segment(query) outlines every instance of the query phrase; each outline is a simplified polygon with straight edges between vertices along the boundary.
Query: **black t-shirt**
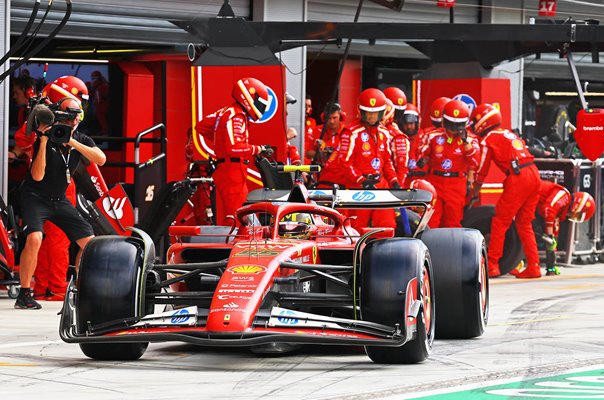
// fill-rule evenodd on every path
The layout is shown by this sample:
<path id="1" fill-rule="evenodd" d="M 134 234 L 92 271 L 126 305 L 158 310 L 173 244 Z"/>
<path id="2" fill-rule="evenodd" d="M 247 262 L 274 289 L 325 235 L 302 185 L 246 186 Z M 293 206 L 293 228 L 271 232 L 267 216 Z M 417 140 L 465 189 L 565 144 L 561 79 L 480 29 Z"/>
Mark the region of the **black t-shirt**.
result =
<path id="1" fill-rule="evenodd" d="M 68 165 L 71 176 L 77 166 L 82 156 L 78 151 L 68 146 L 53 143 L 49 140 L 47 143 L 46 154 L 46 165 L 44 177 L 41 181 L 35 181 L 31 175 L 31 171 L 28 172 L 22 189 L 33 192 L 44 197 L 60 198 L 64 197 L 68 184 L 66 170 Z M 82 133 L 77 131 L 73 133 L 73 138 L 84 145 L 91 147 L 96 147 L 94 140 Z M 35 160 L 39 150 L 40 141 L 36 140 L 34 144 L 34 151 L 32 160 Z"/>

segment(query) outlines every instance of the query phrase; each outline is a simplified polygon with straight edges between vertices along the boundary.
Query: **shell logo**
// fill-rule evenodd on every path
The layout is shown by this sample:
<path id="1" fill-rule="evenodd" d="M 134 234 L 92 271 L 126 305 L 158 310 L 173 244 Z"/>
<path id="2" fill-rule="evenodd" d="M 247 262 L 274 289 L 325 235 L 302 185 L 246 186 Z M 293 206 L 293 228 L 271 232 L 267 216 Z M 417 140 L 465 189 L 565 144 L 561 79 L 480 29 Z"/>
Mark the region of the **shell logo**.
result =
<path id="1" fill-rule="evenodd" d="M 256 275 L 262 272 L 266 272 L 266 267 L 255 265 L 240 265 L 236 266 L 230 267 L 226 270 L 234 274 L 256 274 Z"/>
<path id="2" fill-rule="evenodd" d="M 512 142 L 512 145 L 514 149 L 518 150 L 522 150 L 524 147 L 522 141 L 518 139 L 514 139 Z"/>
<path id="3" fill-rule="evenodd" d="M 77 95 L 78 93 L 78 89 L 74 87 L 71 89 L 71 91 L 73 95 Z"/>
<path id="4" fill-rule="evenodd" d="M 371 98 L 369 101 L 369 102 L 372 107 L 375 106 L 375 105 L 377 101 L 375 98 Z"/>
<path id="5" fill-rule="evenodd" d="M 476 118 L 475 119 L 479 121 L 480 120 L 482 119 L 482 115 L 481 114 L 477 114 Z"/>
<path id="6" fill-rule="evenodd" d="M 250 87 L 252 88 L 249 88 L 249 93 L 253 95 L 253 93 L 254 95 L 256 91 L 254 87 Z"/>
<path id="7" fill-rule="evenodd" d="M 362 147 L 362 148 L 364 151 L 368 151 L 372 148 L 371 147 L 369 143 L 364 143 Z"/>
<path id="8" fill-rule="evenodd" d="M 457 117 L 459 116 L 460 112 L 459 110 L 454 110 L 453 113 L 454 116 Z"/>

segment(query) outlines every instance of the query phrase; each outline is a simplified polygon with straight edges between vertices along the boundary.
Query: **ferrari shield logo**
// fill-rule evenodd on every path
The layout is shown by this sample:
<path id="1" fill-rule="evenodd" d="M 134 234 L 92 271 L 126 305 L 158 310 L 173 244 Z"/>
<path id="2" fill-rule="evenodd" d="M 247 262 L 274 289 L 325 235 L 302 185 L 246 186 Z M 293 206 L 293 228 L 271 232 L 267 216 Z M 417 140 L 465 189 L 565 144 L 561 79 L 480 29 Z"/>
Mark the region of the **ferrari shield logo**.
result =
<path id="1" fill-rule="evenodd" d="M 375 98 L 371 98 L 369 101 L 370 104 L 373 108 L 376 104 L 377 100 Z"/>
<path id="2" fill-rule="evenodd" d="M 458 117 L 460 113 L 459 110 L 454 110 L 453 115 L 456 117 Z"/>
<path id="3" fill-rule="evenodd" d="M 434 113 L 435 117 L 440 117 L 440 111 L 438 110 L 434 110 Z"/>
<path id="4" fill-rule="evenodd" d="M 402 106 L 404 104 L 404 100 L 402 98 L 398 98 L 398 105 Z"/>

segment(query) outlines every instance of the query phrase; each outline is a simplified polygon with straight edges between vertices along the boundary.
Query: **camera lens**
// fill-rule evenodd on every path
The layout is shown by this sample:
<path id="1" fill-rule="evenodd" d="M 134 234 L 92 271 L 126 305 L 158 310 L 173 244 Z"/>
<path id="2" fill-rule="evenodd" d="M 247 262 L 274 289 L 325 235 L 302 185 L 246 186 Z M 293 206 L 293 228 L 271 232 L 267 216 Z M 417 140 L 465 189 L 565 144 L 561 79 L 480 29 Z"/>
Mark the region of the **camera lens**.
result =
<path id="1" fill-rule="evenodd" d="M 60 144 L 67 143 L 71 136 L 71 126 L 67 125 L 59 124 L 55 124 L 52 128 L 49 134 L 50 139 L 53 143 Z"/>

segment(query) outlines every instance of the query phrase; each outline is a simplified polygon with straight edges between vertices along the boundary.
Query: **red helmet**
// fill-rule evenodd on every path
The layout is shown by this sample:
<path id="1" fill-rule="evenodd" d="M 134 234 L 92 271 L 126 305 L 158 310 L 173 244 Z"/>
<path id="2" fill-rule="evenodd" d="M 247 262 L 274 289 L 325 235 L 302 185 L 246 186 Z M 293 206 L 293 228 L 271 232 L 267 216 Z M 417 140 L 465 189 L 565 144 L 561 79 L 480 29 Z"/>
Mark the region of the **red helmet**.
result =
<path id="1" fill-rule="evenodd" d="M 48 97 L 51 102 L 55 103 L 64 98 L 70 98 L 74 100 L 83 108 L 82 103 L 88 101 L 88 89 L 82 80 L 74 76 L 62 76 L 45 86 L 42 91 L 42 96 Z"/>
<path id="2" fill-rule="evenodd" d="M 431 193 L 432 195 L 432 199 L 430 203 L 430 206 L 434 206 L 436 202 L 437 197 L 437 193 L 435 188 L 431 183 L 426 180 L 420 179 L 414 179 L 410 184 L 410 188 L 413 189 L 419 189 L 427 191 Z"/>
<path id="3" fill-rule="evenodd" d="M 442 113 L 443 117 L 442 124 L 447 132 L 455 134 L 461 131 L 465 131 L 467 123 L 469 119 L 469 109 L 465 102 L 458 100 L 450 100 L 445 106 Z"/>
<path id="4" fill-rule="evenodd" d="M 262 117 L 268 106 L 270 101 L 267 87 L 260 81 L 254 78 L 248 78 L 239 79 L 233 86 L 232 95 L 236 102 L 241 105 L 252 120 L 253 121 L 257 121 Z"/>
<path id="5" fill-rule="evenodd" d="M 383 118 L 382 120 L 386 123 L 392 122 L 394 117 L 395 111 L 395 107 L 393 103 L 390 99 L 386 98 L 386 107 Z"/>
<path id="6" fill-rule="evenodd" d="M 442 123 L 442 114 L 444 107 L 451 99 L 447 97 L 440 97 L 433 101 L 430 107 L 430 117 L 432 122 L 435 127 L 440 127 Z"/>
<path id="7" fill-rule="evenodd" d="M 400 88 L 394 87 L 387 87 L 383 92 L 387 99 L 391 100 L 396 110 L 405 110 L 407 103 L 407 99 L 405 94 Z"/>
<path id="8" fill-rule="evenodd" d="M 470 119 L 472 128 L 475 134 L 482 136 L 498 126 L 502 124 L 502 117 L 500 112 L 497 108 L 490 104 L 484 103 L 486 104 L 481 104 L 474 109 Z"/>
<path id="9" fill-rule="evenodd" d="M 378 116 L 377 120 L 373 125 L 378 125 L 381 120 L 386 109 L 386 96 L 379 89 L 371 88 L 365 90 L 360 94 L 359 101 L 359 107 L 361 115 L 361 120 L 364 122 L 368 122 L 366 112 L 378 112 Z"/>
<path id="10" fill-rule="evenodd" d="M 594 216 L 596 206 L 594 198 L 588 193 L 584 192 L 576 192 L 573 196 L 573 200 L 569 212 L 569 220 L 580 223 L 588 220 Z"/>

